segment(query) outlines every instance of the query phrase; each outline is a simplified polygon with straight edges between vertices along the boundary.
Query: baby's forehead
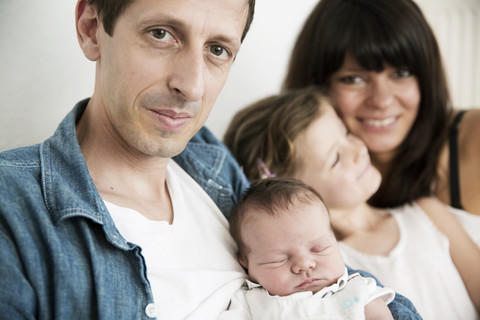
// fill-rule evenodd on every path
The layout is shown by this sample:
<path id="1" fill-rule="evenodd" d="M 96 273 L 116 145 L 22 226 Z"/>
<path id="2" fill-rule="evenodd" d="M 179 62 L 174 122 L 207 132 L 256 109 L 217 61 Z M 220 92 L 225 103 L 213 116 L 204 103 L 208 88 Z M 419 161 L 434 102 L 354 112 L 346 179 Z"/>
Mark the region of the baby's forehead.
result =
<path id="1" fill-rule="evenodd" d="M 298 197 L 287 202 L 268 207 L 262 206 L 250 206 L 245 210 L 242 225 L 262 220 L 263 221 L 271 219 L 278 219 L 286 216 L 295 217 L 301 217 L 305 211 L 305 207 L 314 207 L 314 211 L 320 215 L 325 217 L 329 220 L 329 213 L 327 207 L 321 199 L 317 197 Z"/>

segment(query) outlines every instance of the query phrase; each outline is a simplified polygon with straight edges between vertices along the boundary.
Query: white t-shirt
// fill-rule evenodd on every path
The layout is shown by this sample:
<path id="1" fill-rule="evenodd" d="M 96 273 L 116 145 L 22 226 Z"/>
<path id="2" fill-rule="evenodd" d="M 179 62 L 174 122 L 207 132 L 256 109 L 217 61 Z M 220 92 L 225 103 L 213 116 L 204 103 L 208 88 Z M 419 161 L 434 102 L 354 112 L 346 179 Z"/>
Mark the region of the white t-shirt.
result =
<path id="1" fill-rule="evenodd" d="M 360 252 L 339 241 L 339 247 L 346 264 L 355 269 L 363 270 L 372 274 L 384 285 L 389 287 L 410 299 L 423 319 L 428 320 L 446 319 L 451 320 L 461 320 L 480 319 L 470 298 L 461 277 L 450 256 L 448 238 L 440 232 L 420 207 L 415 202 L 412 206 L 408 205 L 391 210 L 400 230 L 400 238 L 398 243 L 387 256 L 373 255 Z"/>
<path id="2" fill-rule="evenodd" d="M 155 302 L 156 316 L 160 319 L 216 319 L 218 315 L 227 308 L 231 297 L 242 285 L 246 277 L 236 258 L 236 246 L 228 231 L 228 222 L 213 201 L 195 181 L 173 161 L 168 162 L 166 181 L 172 202 L 174 215 L 172 225 L 164 221 L 155 221 L 149 220 L 135 210 L 120 207 L 106 202 L 107 207 L 119 231 L 126 240 L 141 247 L 147 268 L 147 274 L 152 290 Z"/>

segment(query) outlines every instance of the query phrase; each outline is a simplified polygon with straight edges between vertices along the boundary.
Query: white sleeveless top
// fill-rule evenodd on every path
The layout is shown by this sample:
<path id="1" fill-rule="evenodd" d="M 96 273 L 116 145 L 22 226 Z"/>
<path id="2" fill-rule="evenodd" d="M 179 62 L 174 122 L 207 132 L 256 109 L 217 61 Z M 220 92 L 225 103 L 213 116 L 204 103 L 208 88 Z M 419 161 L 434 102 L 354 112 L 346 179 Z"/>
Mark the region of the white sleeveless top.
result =
<path id="1" fill-rule="evenodd" d="M 147 267 L 147 276 L 150 282 L 155 302 L 155 315 L 160 319 L 216 319 L 221 312 L 227 309 L 231 297 L 244 283 L 246 276 L 236 258 L 236 246 L 228 231 L 228 222 L 211 198 L 205 192 L 185 171 L 170 159 L 167 168 L 167 185 L 172 201 L 174 216 L 172 225 L 165 221 L 155 221 L 149 220 L 135 210 L 120 207 L 106 202 L 107 207 L 119 231 L 127 241 L 139 245 Z"/>
<path id="2" fill-rule="evenodd" d="M 416 203 L 391 210 L 400 230 L 400 239 L 395 248 L 386 256 L 371 255 L 360 252 L 341 242 L 338 244 L 346 264 L 355 269 L 365 270 L 375 276 L 382 284 L 391 288 L 410 299 L 424 320 L 455 319 L 461 320 L 480 319 L 470 298 L 461 277 L 454 264 L 449 253 L 449 240 L 436 227 L 420 207 Z"/>

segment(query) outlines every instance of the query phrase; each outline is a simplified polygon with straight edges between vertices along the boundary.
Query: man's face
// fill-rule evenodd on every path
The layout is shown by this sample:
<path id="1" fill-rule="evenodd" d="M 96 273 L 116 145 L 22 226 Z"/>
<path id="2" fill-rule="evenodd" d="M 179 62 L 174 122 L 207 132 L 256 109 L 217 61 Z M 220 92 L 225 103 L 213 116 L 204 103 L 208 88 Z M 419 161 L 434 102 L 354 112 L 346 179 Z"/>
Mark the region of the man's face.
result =
<path id="1" fill-rule="evenodd" d="M 104 124 L 111 135 L 131 151 L 147 155 L 169 158 L 181 152 L 191 137 L 199 130 L 206 120 L 225 82 L 232 63 L 239 49 L 248 11 L 248 0 L 135 0 L 118 19 L 111 38 L 101 27 L 98 32 L 100 55 L 97 65 L 97 75 L 95 93 L 92 99 L 104 109 Z"/>

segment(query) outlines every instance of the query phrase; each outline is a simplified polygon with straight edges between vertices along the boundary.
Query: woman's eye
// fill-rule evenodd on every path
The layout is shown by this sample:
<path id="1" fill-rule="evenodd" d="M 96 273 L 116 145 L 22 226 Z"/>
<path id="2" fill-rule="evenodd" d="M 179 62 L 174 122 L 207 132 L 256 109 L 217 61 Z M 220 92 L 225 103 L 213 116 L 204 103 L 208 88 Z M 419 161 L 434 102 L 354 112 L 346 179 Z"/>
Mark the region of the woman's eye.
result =
<path id="1" fill-rule="evenodd" d="M 218 57 L 224 57 L 229 55 L 228 51 L 223 47 L 218 45 L 214 45 L 210 46 L 210 52 L 213 54 Z"/>
<path id="2" fill-rule="evenodd" d="M 361 80 L 362 79 L 358 76 L 352 75 L 348 76 L 345 76 L 340 78 L 339 81 L 345 84 L 356 84 L 360 82 Z"/>
<path id="3" fill-rule="evenodd" d="M 400 78 L 406 78 L 411 76 L 412 74 L 412 72 L 407 68 L 400 68 L 395 71 L 395 77 Z"/>

